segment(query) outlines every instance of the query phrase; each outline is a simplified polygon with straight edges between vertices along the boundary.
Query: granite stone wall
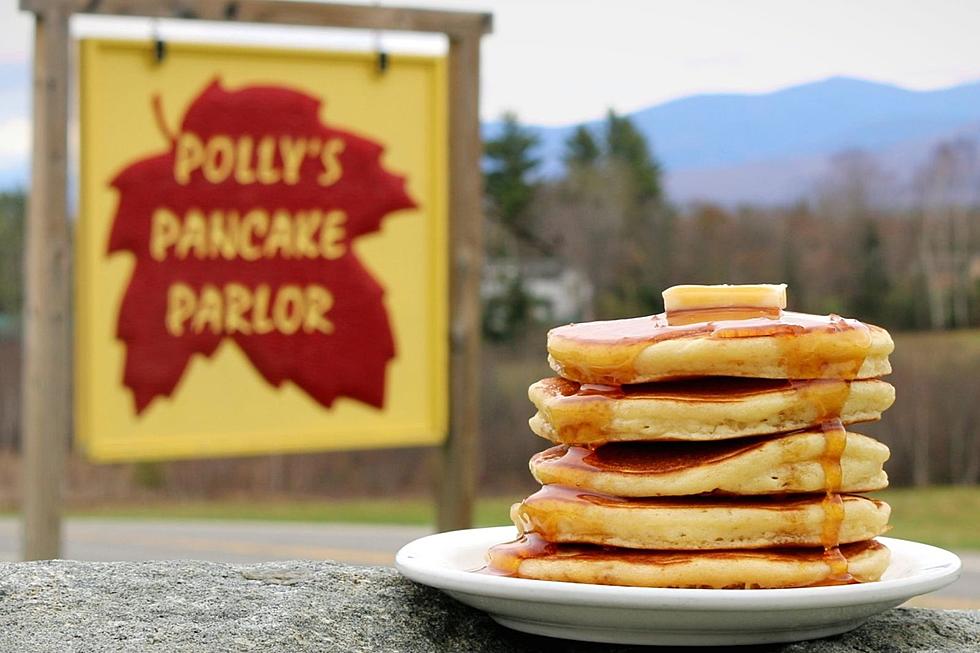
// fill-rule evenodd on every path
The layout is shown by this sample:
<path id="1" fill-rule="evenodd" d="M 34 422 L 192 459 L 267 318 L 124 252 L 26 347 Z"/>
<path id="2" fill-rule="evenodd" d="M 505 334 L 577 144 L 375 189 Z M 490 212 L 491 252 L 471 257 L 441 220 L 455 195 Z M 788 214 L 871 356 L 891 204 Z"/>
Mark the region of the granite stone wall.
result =
<path id="1" fill-rule="evenodd" d="M 339 651 L 448 652 L 628 651 L 636 648 L 560 641 L 525 635 L 498 626 L 484 614 L 467 607 L 430 588 L 414 584 L 390 568 L 350 566 L 321 560 L 239 565 L 186 561 L 96 563 L 90 562 L 52 561 L 28 563 L 0 563 L 0 652 L 230 652 L 294 653 Z M 851 633 L 818 641 L 751 649 L 769 651 L 823 653 L 902 651 L 980 651 L 980 611 L 946 611 L 898 608 L 877 617 Z"/>

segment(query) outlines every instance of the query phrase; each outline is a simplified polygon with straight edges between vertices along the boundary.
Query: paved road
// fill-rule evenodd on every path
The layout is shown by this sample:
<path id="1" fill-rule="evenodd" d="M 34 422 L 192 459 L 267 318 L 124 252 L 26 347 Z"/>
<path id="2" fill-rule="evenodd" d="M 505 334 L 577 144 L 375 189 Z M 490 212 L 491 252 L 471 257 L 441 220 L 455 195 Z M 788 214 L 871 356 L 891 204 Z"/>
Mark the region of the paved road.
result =
<path id="1" fill-rule="evenodd" d="M 163 559 L 195 559 L 226 562 L 247 562 L 296 559 L 331 559 L 355 564 L 392 565 L 396 551 L 405 543 L 429 533 L 429 528 L 383 525 L 325 524 L 235 521 L 231 522 L 88 519 L 68 519 L 65 531 L 65 557 L 71 559 L 101 561 Z M 13 518 L 0 518 L 0 560 L 16 560 L 19 554 L 19 522 Z"/>
<path id="2" fill-rule="evenodd" d="M 161 559 L 197 559 L 226 562 L 248 562 L 295 559 L 331 559 L 354 564 L 391 565 L 395 552 L 404 544 L 431 531 L 422 527 L 379 525 L 252 522 L 69 519 L 65 526 L 65 558 L 100 561 Z M 959 553 L 964 564 L 963 575 L 955 584 L 931 595 L 914 599 L 910 604 L 928 607 L 980 609 L 980 553 Z M 16 561 L 19 554 L 19 522 L 13 517 L 0 518 L 0 560 Z"/>

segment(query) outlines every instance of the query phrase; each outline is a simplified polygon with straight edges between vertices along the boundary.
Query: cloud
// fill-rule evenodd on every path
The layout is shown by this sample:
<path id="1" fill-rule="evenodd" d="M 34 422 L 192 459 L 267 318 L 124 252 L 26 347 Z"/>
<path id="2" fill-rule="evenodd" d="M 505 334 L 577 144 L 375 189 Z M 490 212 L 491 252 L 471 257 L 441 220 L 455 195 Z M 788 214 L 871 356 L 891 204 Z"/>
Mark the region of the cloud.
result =
<path id="1" fill-rule="evenodd" d="M 12 117 L 0 121 L 0 164 L 14 162 L 22 162 L 28 158 L 31 144 L 31 121 L 26 117 Z"/>
<path id="2" fill-rule="evenodd" d="M 26 63 L 28 58 L 33 36 L 33 22 L 32 15 L 28 12 L 19 11 L 17 2 L 10 1 L 8 2 L 0 2 L 0 63 Z"/>

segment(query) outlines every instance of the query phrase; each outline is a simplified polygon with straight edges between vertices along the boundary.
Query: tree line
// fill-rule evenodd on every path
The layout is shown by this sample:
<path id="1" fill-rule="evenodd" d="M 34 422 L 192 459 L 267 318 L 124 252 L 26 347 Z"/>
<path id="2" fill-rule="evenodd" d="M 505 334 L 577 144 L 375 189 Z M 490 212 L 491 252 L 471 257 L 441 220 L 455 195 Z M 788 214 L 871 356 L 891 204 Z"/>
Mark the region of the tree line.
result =
<path id="1" fill-rule="evenodd" d="M 8 330 L 15 330 L 21 311 L 23 295 L 23 256 L 25 201 L 24 192 L 12 191 L 0 193 L 0 337 Z"/>
<path id="2" fill-rule="evenodd" d="M 901 183 L 889 178 L 870 154 L 853 150 L 837 155 L 809 197 L 787 207 L 738 206 L 734 208 L 708 203 L 676 206 L 664 194 L 661 169 L 645 139 L 628 118 L 610 111 L 600 129 L 576 128 L 565 142 L 562 173 L 547 177 L 541 175 L 537 136 L 511 113 L 503 117 L 499 134 L 486 143 L 486 204 L 488 212 L 487 270 L 499 269 L 504 263 L 523 270 L 544 259 L 575 270 L 592 285 L 591 299 L 575 319 L 603 319 L 662 311 L 661 289 L 677 283 L 787 282 L 792 308 L 809 312 L 849 314 L 897 330 L 947 329 L 980 326 L 980 160 L 976 141 L 961 139 L 939 144 L 911 181 Z M 485 333 L 491 340 L 510 341 L 533 326 L 535 298 L 526 288 L 527 274 L 510 278 L 505 291 L 486 297 Z"/>

